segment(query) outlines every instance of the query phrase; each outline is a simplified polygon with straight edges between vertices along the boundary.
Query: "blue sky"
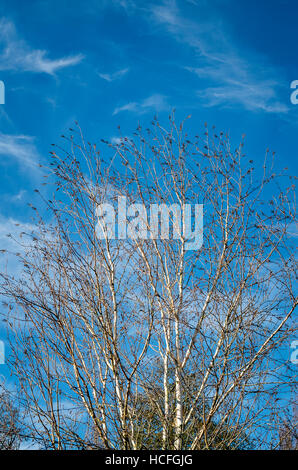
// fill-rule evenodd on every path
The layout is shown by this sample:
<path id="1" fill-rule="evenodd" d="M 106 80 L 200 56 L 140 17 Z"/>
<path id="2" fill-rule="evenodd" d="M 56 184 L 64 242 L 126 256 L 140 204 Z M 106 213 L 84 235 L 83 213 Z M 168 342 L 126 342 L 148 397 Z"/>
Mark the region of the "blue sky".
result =
<path id="1" fill-rule="evenodd" d="M 297 23 L 298 5 L 292 0 L 99 0 L 78 1 L 54 0 L 1 0 L 0 15 L 0 79 L 5 83 L 5 104 L 0 106 L 0 248 L 9 248 L 11 242 L 5 237 L 6 233 L 16 230 L 14 223 L 29 224 L 31 213 L 26 204 L 35 200 L 33 190 L 43 181 L 38 162 L 47 163 L 51 143 L 59 143 L 61 135 L 78 120 L 88 141 L 117 138 L 117 125 L 121 125 L 122 135 L 131 135 L 138 123 L 148 124 L 156 113 L 163 122 L 174 107 L 179 120 L 191 114 L 190 133 L 201 131 L 205 122 L 231 134 L 231 142 L 237 146 L 242 135 L 246 133 L 246 151 L 261 166 L 267 147 L 276 152 L 276 165 L 280 168 L 287 166 L 292 174 L 296 174 L 298 115 L 298 107 L 290 102 L 290 83 L 298 78 L 297 53 Z"/>

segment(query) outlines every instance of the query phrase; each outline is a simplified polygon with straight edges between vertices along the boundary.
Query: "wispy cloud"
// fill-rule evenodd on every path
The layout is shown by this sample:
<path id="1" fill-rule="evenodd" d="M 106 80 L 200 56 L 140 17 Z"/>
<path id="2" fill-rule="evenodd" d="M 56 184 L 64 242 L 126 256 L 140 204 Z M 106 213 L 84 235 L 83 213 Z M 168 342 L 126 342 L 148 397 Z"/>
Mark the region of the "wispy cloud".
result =
<path id="1" fill-rule="evenodd" d="M 128 14 L 137 10 L 138 10 L 138 6 L 137 1 L 131 0 L 99 0 L 101 1 L 95 0 L 88 0 L 88 2 L 85 2 L 84 8 L 90 13 L 88 14 L 93 14 L 98 11 L 103 9 L 110 8 L 121 10 L 123 10 Z"/>
<path id="2" fill-rule="evenodd" d="M 121 112 L 126 111 L 134 112 L 140 114 L 142 114 L 148 111 L 153 109 L 156 111 L 161 111 L 167 109 L 168 105 L 167 100 L 165 96 L 160 94 L 153 94 L 147 98 L 142 101 L 138 102 L 130 102 L 122 106 L 114 108 L 113 116 Z"/>
<path id="3" fill-rule="evenodd" d="M 0 260 L 2 269 L 15 276 L 25 275 L 22 272 L 22 268 L 14 254 L 15 253 L 20 253 L 25 254 L 31 243 L 31 240 L 24 234 L 31 234 L 37 230 L 37 226 L 11 217 L 6 217 L 0 213 Z"/>
<path id="4" fill-rule="evenodd" d="M 113 145 L 117 145 L 121 144 L 121 143 L 123 140 L 123 138 L 119 137 L 113 136 L 110 140 Z"/>
<path id="5" fill-rule="evenodd" d="M 252 53 L 247 54 L 246 59 L 242 57 L 233 42 L 225 31 L 225 28 L 221 21 L 214 18 L 199 23 L 184 17 L 181 13 L 175 0 L 167 0 L 162 3 L 148 7 L 151 19 L 157 24 L 161 25 L 178 41 L 188 45 L 195 51 L 196 66 L 184 67 L 189 71 L 194 73 L 201 79 L 209 80 L 210 85 L 201 89 L 197 95 L 205 106 L 231 106 L 237 104 L 251 111 L 262 111 L 270 113 L 286 113 L 290 109 L 287 105 L 280 101 L 279 96 L 280 80 L 277 72 L 268 63 L 264 67 L 265 59 Z"/>
<path id="6" fill-rule="evenodd" d="M 198 49 L 202 52 L 201 38 L 200 37 L 202 33 L 198 36 L 199 29 L 197 24 L 191 20 L 184 18 L 181 14 L 175 0 L 165 0 L 159 4 L 151 4 L 148 8 L 149 18 L 150 18 L 157 23 L 164 25 L 170 33 L 174 35 L 176 40 L 178 40 Z"/>
<path id="7" fill-rule="evenodd" d="M 20 191 L 12 196 L 10 196 L 10 199 L 14 202 L 18 202 L 22 201 L 24 197 L 27 192 L 26 190 L 22 189 Z"/>
<path id="8" fill-rule="evenodd" d="M 17 243 L 15 240 L 19 237 L 22 232 L 31 233 L 37 227 L 32 224 L 23 222 L 12 217 L 7 218 L 0 214 L 0 244 L 2 250 L 12 250 L 17 247 Z"/>
<path id="9" fill-rule="evenodd" d="M 30 136 L 20 135 L 12 135 L 4 134 L 0 132 L 0 161 L 4 161 L 12 158 L 20 164 L 20 165 L 31 168 L 37 168 L 39 156 L 36 148 L 34 144 L 34 138 Z"/>
<path id="10" fill-rule="evenodd" d="M 0 21 L 0 70 L 18 70 L 30 72 L 43 73 L 54 75 L 59 70 L 66 67 L 78 64 L 83 58 L 82 54 L 64 57 L 57 59 L 49 59 L 47 50 L 33 49 L 23 40 L 19 38 L 14 24 L 3 17 Z"/>
<path id="11" fill-rule="evenodd" d="M 269 113 L 288 113 L 288 106 L 282 102 L 278 101 L 274 85 L 272 85 L 270 81 L 265 81 L 263 82 L 255 83 L 251 82 L 247 83 L 243 83 L 235 82 L 234 84 L 226 85 L 219 87 L 209 87 L 197 92 L 197 95 L 206 106 L 217 106 L 230 107 L 236 104 L 242 105 L 246 110 L 253 111 L 263 111 Z"/>
<path id="12" fill-rule="evenodd" d="M 99 77 L 109 82 L 111 82 L 113 81 L 121 78 L 129 72 L 129 68 L 125 68 L 111 74 L 105 73 L 98 73 Z"/>
<path id="13" fill-rule="evenodd" d="M 134 1 L 132 0 L 108 0 L 110 4 L 111 3 L 115 6 L 119 6 L 125 9 L 125 10 L 134 9 L 135 7 L 136 6 Z"/>
<path id="14" fill-rule="evenodd" d="M 288 227 L 287 233 L 289 237 L 294 238 L 298 238 L 298 221 L 294 221 L 296 222 L 292 222 Z"/>

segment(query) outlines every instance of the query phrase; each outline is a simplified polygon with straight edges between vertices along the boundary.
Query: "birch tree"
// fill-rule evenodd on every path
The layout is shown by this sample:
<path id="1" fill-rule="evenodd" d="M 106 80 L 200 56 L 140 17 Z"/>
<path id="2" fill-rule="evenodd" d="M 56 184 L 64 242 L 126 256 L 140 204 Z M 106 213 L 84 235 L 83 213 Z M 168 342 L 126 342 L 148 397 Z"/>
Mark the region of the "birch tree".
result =
<path id="1" fill-rule="evenodd" d="M 171 115 L 167 130 L 155 119 L 149 129 L 137 128 L 132 138 L 120 137 L 117 145 L 104 140 L 97 146 L 86 142 L 78 125 L 62 146 L 54 146 L 49 167 L 45 169 L 49 188 L 54 185 L 53 196 L 48 200 L 39 189 L 41 200 L 40 209 L 33 207 L 36 229 L 14 241 L 19 244 L 17 258 L 23 267 L 21 279 L 2 272 L 2 291 L 5 296 L 11 341 L 10 366 L 22 389 L 22 405 L 27 412 L 29 429 L 32 436 L 48 449 L 81 448 L 132 449 L 147 448 L 150 433 L 158 431 L 160 438 L 153 441 L 162 449 L 212 449 L 243 448 L 249 441 L 259 448 L 269 448 L 279 445 L 278 426 L 271 416 L 282 415 L 284 404 L 295 386 L 295 376 L 289 373 L 287 352 L 289 343 L 295 336 L 294 312 L 297 304 L 294 285 L 296 269 L 293 244 L 295 213 L 294 187 L 284 171 L 274 174 L 273 157 L 268 150 L 262 163 L 244 154 L 243 141 L 235 150 L 226 134 L 211 132 L 206 128 L 192 139 L 187 135 L 185 121 L 178 126 Z M 188 249 L 192 234 L 183 232 L 183 220 L 174 211 L 187 205 L 203 207 L 204 218 L 203 243 L 198 249 Z M 156 204 L 172 208 L 169 212 L 170 236 L 152 233 L 151 217 L 141 211 Z M 139 212 L 134 215 L 128 211 L 125 235 L 117 225 L 118 216 L 117 201 L 125 196 L 127 205 L 139 204 Z M 109 206 L 115 207 L 115 232 L 99 237 L 98 228 Z M 153 427 L 141 425 L 144 409 L 156 423 Z M 158 230 L 164 230 L 159 216 Z"/>
<path id="2" fill-rule="evenodd" d="M 19 420 L 19 416 L 18 409 L 14 405 L 12 400 L 8 393 L 0 386 L 0 450 L 14 450 L 19 448 L 21 435 L 21 430 Z"/>

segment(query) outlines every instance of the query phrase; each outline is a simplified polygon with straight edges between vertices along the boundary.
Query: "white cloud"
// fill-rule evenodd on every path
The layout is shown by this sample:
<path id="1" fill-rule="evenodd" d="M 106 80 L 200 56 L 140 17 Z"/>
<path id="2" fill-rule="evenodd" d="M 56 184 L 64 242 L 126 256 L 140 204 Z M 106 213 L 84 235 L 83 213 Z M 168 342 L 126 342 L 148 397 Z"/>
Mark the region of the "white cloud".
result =
<path id="1" fill-rule="evenodd" d="M 132 0 L 104 0 L 104 3 L 111 5 L 111 4 L 116 7 L 120 7 L 127 11 L 136 9 L 136 5 L 134 1 Z"/>
<path id="2" fill-rule="evenodd" d="M 88 2 L 85 2 L 84 8 L 88 13 L 92 15 L 98 12 L 106 9 L 111 8 L 119 10 L 124 10 L 128 14 L 134 12 L 139 9 L 136 1 L 132 0 L 88 0 Z"/>
<path id="3" fill-rule="evenodd" d="M 170 30 L 174 32 L 179 32 L 171 28 L 181 27 L 181 20 L 179 16 L 179 12 L 175 1 L 168 0 L 162 4 L 151 6 L 151 10 L 156 21 L 161 23 L 165 23 Z"/>
<path id="4" fill-rule="evenodd" d="M 37 227 L 32 224 L 23 222 L 13 218 L 13 217 L 6 218 L 5 216 L 0 215 L 0 250 L 4 250 L 4 252 L 0 251 L 0 260 L 1 272 L 5 271 L 16 276 L 21 274 L 22 268 L 14 254 L 15 253 L 19 253 L 24 254 L 26 251 L 26 246 L 30 247 L 30 242 L 26 236 L 25 239 L 21 234 L 25 233 L 30 235 Z"/>
<path id="5" fill-rule="evenodd" d="M 20 165 L 31 168 L 37 168 L 39 156 L 36 148 L 34 144 L 34 138 L 30 136 L 22 135 L 12 135 L 4 134 L 0 132 L 0 161 L 5 161 L 5 159 L 12 158 L 17 161 Z"/>
<path id="6" fill-rule="evenodd" d="M 122 144 L 120 143 L 124 140 L 120 137 L 113 136 L 110 140 L 113 145 L 117 145 Z"/>
<path id="7" fill-rule="evenodd" d="M 244 59 L 224 30 L 224 26 L 220 20 L 214 18 L 200 22 L 196 22 L 182 16 L 175 0 L 167 0 L 162 3 L 148 7 L 149 16 L 156 24 L 163 25 L 170 34 L 178 41 L 186 44 L 194 50 L 197 63 L 197 67 L 184 67 L 189 71 L 194 73 L 203 79 L 216 82 L 216 86 L 210 86 L 199 91 L 198 95 L 203 103 L 208 106 L 222 105 L 227 106 L 238 104 L 251 111 L 262 111 L 270 113 L 287 113 L 290 108 L 279 100 L 279 83 L 277 71 L 270 67 L 264 58 L 251 53 Z"/>
<path id="8" fill-rule="evenodd" d="M 249 111 L 256 111 L 260 110 L 269 113 L 285 113 L 289 110 L 285 104 L 278 101 L 274 89 L 270 83 L 265 81 L 266 82 L 252 83 L 236 83 L 232 85 L 224 85 L 221 87 L 211 87 L 198 91 L 197 95 L 204 102 L 205 106 L 216 106 L 221 105 L 225 107 L 229 107 L 235 104 L 239 104 Z"/>
<path id="9" fill-rule="evenodd" d="M 5 249 L 9 251 L 11 250 L 15 250 L 18 245 L 15 239 L 17 239 L 22 232 L 31 233 L 37 227 L 29 223 L 24 223 L 18 220 L 11 217 L 7 218 L 1 215 L 0 216 L 0 241 L 1 249 Z M 9 234 L 13 237 L 8 237 Z"/>
<path id="10" fill-rule="evenodd" d="M 109 82 L 119 79 L 128 73 L 129 69 L 130 68 L 125 68 L 111 74 L 98 73 L 99 77 Z"/>
<path id="11" fill-rule="evenodd" d="M 154 94 L 140 102 L 130 102 L 120 107 L 116 107 L 113 113 L 114 116 L 119 113 L 124 111 L 128 111 L 137 113 L 141 114 L 153 109 L 156 111 L 161 111 L 167 109 L 168 107 L 167 101 L 165 96 L 160 94 Z"/>
<path id="12" fill-rule="evenodd" d="M 82 54 L 64 57 L 57 59 L 48 59 L 46 50 L 33 49 L 23 40 L 18 37 L 15 26 L 12 22 L 4 18 L 0 19 L 0 48 L 2 49 L 0 53 L 0 70 L 18 70 L 30 72 L 43 73 L 54 75 L 58 70 L 69 66 L 78 64 L 83 58 Z"/>
<path id="13" fill-rule="evenodd" d="M 287 233 L 288 237 L 293 238 L 298 238 L 298 221 L 293 221 L 295 222 L 290 223 L 287 229 Z"/>
<path id="14" fill-rule="evenodd" d="M 148 9 L 149 16 L 148 19 L 153 19 L 153 21 L 166 27 L 167 31 L 174 35 L 175 39 L 188 44 L 193 47 L 197 48 L 201 52 L 203 52 L 201 45 L 201 38 L 202 32 L 196 23 L 181 16 L 180 12 L 175 0 L 165 0 L 163 3 L 151 5 Z M 204 26 L 203 31 L 206 31 L 206 26 Z"/>
<path id="15" fill-rule="evenodd" d="M 27 192 L 27 191 L 23 189 L 21 190 L 17 193 L 15 195 L 11 196 L 11 200 L 15 202 L 17 202 L 22 201 L 24 197 Z"/>
<path id="16" fill-rule="evenodd" d="M 20 448 L 18 449 L 22 451 L 25 450 L 40 450 L 40 445 L 36 443 L 33 441 L 23 441 L 20 444 Z"/>

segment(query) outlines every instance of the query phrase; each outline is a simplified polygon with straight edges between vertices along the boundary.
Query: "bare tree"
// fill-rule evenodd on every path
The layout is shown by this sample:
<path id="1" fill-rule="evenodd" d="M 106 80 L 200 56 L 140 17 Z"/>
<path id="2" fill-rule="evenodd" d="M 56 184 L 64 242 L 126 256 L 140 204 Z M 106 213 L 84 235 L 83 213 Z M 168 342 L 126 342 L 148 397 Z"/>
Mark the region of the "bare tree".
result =
<path id="1" fill-rule="evenodd" d="M 279 438 L 280 438 L 279 445 L 280 450 L 298 450 L 298 416 L 297 399 L 294 398 L 289 409 L 286 409 L 284 414 L 282 418 L 282 421 L 280 425 Z"/>
<path id="2" fill-rule="evenodd" d="M 164 449 L 206 449 L 241 448 L 250 439 L 259 449 L 277 446 L 279 429 L 270 416 L 282 413 L 284 401 L 295 384 L 295 378 L 289 374 L 284 349 L 295 333 L 293 315 L 297 302 L 292 285 L 296 269 L 291 236 L 295 220 L 294 189 L 283 174 L 273 174 L 273 157 L 267 152 L 264 162 L 254 164 L 243 152 L 243 143 L 234 151 L 226 134 L 210 134 L 207 126 L 202 137 L 196 136 L 192 142 L 184 130 L 185 122 L 178 127 L 171 116 L 169 130 L 164 129 L 155 119 L 150 129 L 137 128 L 133 139 L 121 138 L 117 145 L 106 142 L 102 152 L 84 140 L 78 127 L 67 140 L 67 149 L 58 147 L 52 153 L 50 178 L 54 178 L 56 191 L 51 200 L 43 199 L 49 212 L 43 218 L 36 208 L 36 231 L 21 235 L 18 258 L 23 267 L 22 279 L 2 273 L 2 291 L 8 301 L 12 356 L 10 363 L 22 389 L 22 404 L 27 410 L 32 437 L 43 440 L 45 448 L 113 448 L 132 449 L 145 448 L 152 429 L 161 434 L 154 444 Z M 169 208 L 170 238 L 157 236 L 143 213 L 134 218 L 131 213 L 126 220 L 131 236 L 125 238 L 119 228 L 114 240 L 105 231 L 105 237 L 99 238 L 98 225 L 105 219 L 98 209 L 103 203 L 115 206 L 120 197 L 127 197 L 127 204 L 164 204 Z M 179 229 L 175 211 L 187 205 L 204 205 L 204 241 L 201 249 L 187 250 L 191 236 Z M 145 408 L 155 423 L 155 428 L 143 425 L 142 416 Z M 143 234 L 146 223 L 148 238 Z"/>
<path id="3" fill-rule="evenodd" d="M 20 442 L 20 432 L 19 413 L 17 409 L 13 404 L 12 400 L 8 393 L 0 385 L 0 450 L 14 450 L 19 448 Z"/>

